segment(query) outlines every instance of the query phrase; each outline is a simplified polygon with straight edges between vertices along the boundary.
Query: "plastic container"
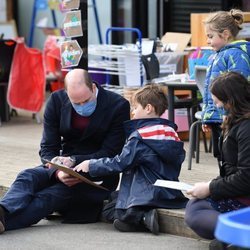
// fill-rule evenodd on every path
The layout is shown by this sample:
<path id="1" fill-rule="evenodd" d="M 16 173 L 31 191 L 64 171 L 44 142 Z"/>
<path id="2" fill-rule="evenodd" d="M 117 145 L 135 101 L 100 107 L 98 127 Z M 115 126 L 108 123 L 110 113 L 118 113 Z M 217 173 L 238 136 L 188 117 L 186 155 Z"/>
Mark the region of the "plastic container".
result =
<path id="1" fill-rule="evenodd" d="M 242 209 L 236 211 L 230 212 L 223 214 L 219 215 L 219 216 L 215 232 L 215 237 L 219 240 L 223 242 L 231 244 L 235 246 L 242 247 L 249 249 L 250 249 L 250 207 Z"/>
<path id="2" fill-rule="evenodd" d="M 184 70 L 183 69 L 184 56 L 188 54 L 185 52 L 162 52 L 160 53 L 155 53 L 156 56 L 159 62 L 160 68 L 160 75 L 163 76 L 164 76 L 175 73 L 178 74 L 182 74 Z"/>

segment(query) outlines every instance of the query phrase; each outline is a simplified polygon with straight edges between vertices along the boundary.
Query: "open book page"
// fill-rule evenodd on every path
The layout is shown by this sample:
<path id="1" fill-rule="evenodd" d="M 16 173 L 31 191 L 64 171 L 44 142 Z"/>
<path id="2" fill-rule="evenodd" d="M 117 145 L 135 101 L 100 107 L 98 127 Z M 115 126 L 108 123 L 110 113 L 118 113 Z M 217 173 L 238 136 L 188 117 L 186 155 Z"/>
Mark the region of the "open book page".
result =
<path id="1" fill-rule="evenodd" d="M 173 181 L 161 180 L 158 179 L 154 184 L 155 186 L 159 186 L 167 188 L 175 189 L 183 191 L 187 191 L 193 188 L 193 186 L 189 184 L 182 182 Z"/>
<path id="2" fill-rule="evenodd" d="M 42 159 L 46 162 L 50 164 L 55 168 L 64 172 L 70 175 L 80 179 L 86 183 L 93 186 L 101 189 L 108 190 L 108 189 L 100 185 L 99 185 L 83 176 L 77 172 L 73 170 L 73 169 L 63 165 L 49 161 L 50 160 Z"/>

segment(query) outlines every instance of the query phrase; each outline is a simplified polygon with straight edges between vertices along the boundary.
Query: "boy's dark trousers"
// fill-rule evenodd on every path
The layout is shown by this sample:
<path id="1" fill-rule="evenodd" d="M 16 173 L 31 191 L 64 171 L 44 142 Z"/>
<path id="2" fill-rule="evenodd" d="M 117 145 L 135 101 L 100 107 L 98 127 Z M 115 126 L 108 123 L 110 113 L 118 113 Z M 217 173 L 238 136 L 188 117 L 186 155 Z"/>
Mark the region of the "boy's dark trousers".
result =
<path id="1" fill-rule="evenodd" d="M 140 206 L 131 207 L 127 209 L 116 209 L 115 207 L 117 200 L 118 195 L 118 191 L 116 191 L 111 194 L 109 202 L 104 206 L 102 213 L 102 218 L 106 221 L 110 222 L 111 223 L 116 219 L 118 219 L 129 224 L 140 225 L 146 212 L 153 208 L 149 208 Z"/>

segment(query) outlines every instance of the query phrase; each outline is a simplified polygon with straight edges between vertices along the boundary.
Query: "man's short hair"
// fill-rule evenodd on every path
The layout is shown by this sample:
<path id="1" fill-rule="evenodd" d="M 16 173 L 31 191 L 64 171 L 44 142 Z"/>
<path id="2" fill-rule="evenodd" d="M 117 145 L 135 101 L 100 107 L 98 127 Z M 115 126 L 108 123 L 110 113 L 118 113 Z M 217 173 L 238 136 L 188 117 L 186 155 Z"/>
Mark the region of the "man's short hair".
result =
<path id="1" fill-rule="evenodd" d="M 144 109 L 146 106 L 146 105 L 150 104 L 154 107 L 155 111 L 156 114 L 160 116 L 163 114 L 168 107 L 168 102 L 166 94 L 164 92 L 162 87 L 156 84 L 147 84 L 142 88 L 138 89 L 134 94 L 132 98 L 132 103 L 136 102 L 142 106 Z"/>
<path id="2" fill-rule="evenodd" d="M 93 90 L 92 86 L 93 82 L 91 77 L 89 73 L 87 72 L 89 71 L 84 70 L 83 73 L 83 79 L 85 79 L 85 83 L 88 88 L 92 91 Z"/>
<path id="3" fill-rule="evenodd" d="M 77 79 L 79 83 L 80 84 L 84 84 L 82 83 L 86 84 L 87 87 L 92 91 L 93 91 L 92 84 L 93 82 L 91 77 L 89 73 L 87 73 L 89 72 L 83 69 L 80 69 L 82 74 L 82 75 L 79 76 L 78 74 L 79 79 Z M 70 80 L 66 78 L 68 77 L 67 76 L 66 74 L 65 83 L 65 88 L 67 91 L 67 82 Z"/>

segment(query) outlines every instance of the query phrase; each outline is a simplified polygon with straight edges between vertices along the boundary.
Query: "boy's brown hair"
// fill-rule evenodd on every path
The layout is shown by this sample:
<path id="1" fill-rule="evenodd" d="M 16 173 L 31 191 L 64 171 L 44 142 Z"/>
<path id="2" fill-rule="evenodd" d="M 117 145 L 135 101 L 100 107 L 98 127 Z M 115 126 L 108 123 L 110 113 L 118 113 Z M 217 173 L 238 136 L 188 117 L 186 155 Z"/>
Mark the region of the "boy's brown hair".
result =
<path id="1" fill-rule="evenodd" d="M 150 104 L 154 107 L 156 115 L 157 115 L 161 116 L 165 111 L 168 107 L 168 102 L 167 97 L 162 89 L 163 88 L 156 84 L 148 84 L 136 91 L 132 97 L 132 104 L 135 102 L 139 104 L 144 108 L 146 107 L 146 105 Z"/>

